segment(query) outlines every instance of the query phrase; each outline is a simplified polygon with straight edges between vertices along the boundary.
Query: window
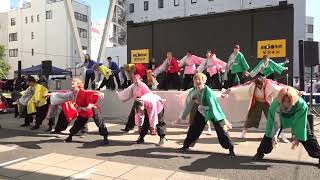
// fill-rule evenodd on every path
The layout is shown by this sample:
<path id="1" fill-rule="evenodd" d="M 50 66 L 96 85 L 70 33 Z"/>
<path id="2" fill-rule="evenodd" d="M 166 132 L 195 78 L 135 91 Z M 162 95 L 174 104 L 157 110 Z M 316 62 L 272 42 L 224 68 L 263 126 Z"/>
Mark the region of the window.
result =
<path id="1" fill-rule="evenodd" d="M 31 23 L 33 23 L 33 16 L 31 16 Z"/>
<path id="2" fill-rule="evenodd" d="M 309 33 L 313 33 L 313 25 L 309 24 L 307 26 L 307 32 Z"/>
<path id="3" fill-rule="evenodd" d="M 46 19 L 52 19 L 52 11 L 50 10 L 51 11 L 46 11 Z"/>
<path id="4" fill-rule="evenodd" d="M 82 50 L 87 50 L 87 46 L 82 46 Z"/>
<path id="5" fill-rule="evenodd" d="M 11 18 L 11 26 L 15 26 L 16 24 L 15 18 Z"/>
<path id="6" fill-rule="evenodd" d="M 144 11 L 148 11 L 149 9 L 149 5 L 148 1 L 144 1 Z"/>
<path id="7" fill-rule="evenodd" d="M 134 3 L 130 3 L 132 4 L 129 4 L 129 11 L 130 13 L 134 13 Z"/>
<path id="8" fill-rule="evenodd" d="M 78 28 L 79 36 L 83 38 L 87 38 L 88 36 L 88 34 L 86 29 Z"/>
<path id="9" fill-rule="evenodd" d="M 174 6 L 179 6 L 179 0 L 174 0 Z"/>
<path id="10" fill-rule="evenodd" d="M 88 22 L 88 18 L 87 15 L 81 14 L 82 13 L 75 12 L 75 19 L 83 22 Z"/>
<path id="11" fill-rule="evenodd" d="M 31 55 L 34 56 L 34 49 L 31 49 Z"/>
<path id="12" fill-rule="evenodd" d="M 18 57 L 18 49 L 9 49 L 9 57 Z"/>
<path id="13" fill-rule="evenodd" d="M 162 0 L 158 0 L 158 8 L 164 8 L 164 1 Z"/>
<path id="14" fill-rule="evenodd" d="M 31 32 L 31 39 L 34 39 L 34 32 Z"/>
<path id="15" fill-rule="evenodd" d="M 193 4 L 197 3 L 197 0 L 191 0 L 191 4 Z"/>
<path id="16" fill-rule="evenodd" d="M 307 41 L 313 41 L 313 38 L 307 38 Z"/>
<path id="17" fill-rule="evenodd" d="M 25 17 L 25 22 L 27 25 L 28 21 L 28 17 Z"/>
<path id="18" fill-rule="evenodd" d="M 41 21 L 40 20 L 40 15 L 38 13 L 37 18 L 37 22 Z"/>
<path id="19" fill-rule="evenodd" d="M 13 41 L 17 41 L 17 33 L 10 33 L 9 36 L 9 42 Z"/>

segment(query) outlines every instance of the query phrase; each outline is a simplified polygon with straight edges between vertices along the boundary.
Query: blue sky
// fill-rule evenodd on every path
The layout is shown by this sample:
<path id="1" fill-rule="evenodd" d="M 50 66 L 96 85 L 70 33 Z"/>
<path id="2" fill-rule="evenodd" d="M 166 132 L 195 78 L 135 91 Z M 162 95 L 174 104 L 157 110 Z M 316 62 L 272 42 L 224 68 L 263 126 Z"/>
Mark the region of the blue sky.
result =
<path id="1" fill-rule="evenodd" d="M 319 9 L 320 5 L 320 0 L 306 0 L 307 2 L 306 16 L 312 16 L 315 18 L 314 21 L 314 38 L 316 41 L 320 41 L 320 13 Z M 93 22 L 106 18 L 107 14 L 108 7 L 109 3 L 109 0 L 81 0 L 91 5 L 92 16 L 92 20 Z M 18 0 L 12 0 L 13 7 L 15 5 Z"/>

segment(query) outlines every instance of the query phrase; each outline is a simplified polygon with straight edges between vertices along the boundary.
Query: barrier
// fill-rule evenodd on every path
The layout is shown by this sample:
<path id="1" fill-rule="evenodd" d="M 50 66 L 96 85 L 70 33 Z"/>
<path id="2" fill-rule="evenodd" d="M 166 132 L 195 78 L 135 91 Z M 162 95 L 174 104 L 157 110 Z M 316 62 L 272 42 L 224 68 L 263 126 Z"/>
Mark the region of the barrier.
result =
<path id="1" fill-rule="evenodd" d="M 101 90 L 104 92 L 105 96 L 104 100 L 100 100 L 101 106 L 102 117 L 103 116 L 109 119 L 118 119 L 124 122 L 126 122 L 132 106 L 133 100 L 124 103 L 119 100 L 115 91 L 107 90 Z M 242 127 L 244 123 L 247 113 L 249 105 L 249 100 L 236 100 L 232 95 L 222 98 L 219 91 L 215 91 L 219 102 L 228 120 L 232 123 L 234 127 Z M 164 105 L 165 109 L 165 120 L 167 124 L 172 125 L 184 125 L 188 124 L 188 121 L 184 122 L 174 123 L 176 122 L 183 107 L 183 104 L 179 100 L 179 95 L 184 91 L 152 91 L 156 94 L 167 100 Z M 265 127 L 266 118 L 263 115 L 261 123 L 260 122 L 261 129 Z"/>

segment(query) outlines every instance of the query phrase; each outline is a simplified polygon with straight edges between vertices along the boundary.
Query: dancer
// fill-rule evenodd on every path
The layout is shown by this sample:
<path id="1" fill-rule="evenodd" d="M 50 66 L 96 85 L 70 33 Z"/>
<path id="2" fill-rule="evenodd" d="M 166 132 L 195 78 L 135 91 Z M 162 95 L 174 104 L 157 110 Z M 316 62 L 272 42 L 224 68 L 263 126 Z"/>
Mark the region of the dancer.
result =
<path id="1" fill-rule="evenodd" d="M 167 57 L 162 64 L 158 68 L 153 71 L 154 76 L 157 77 L 157 75 L 165 71 L 166 71 L 165 75 L 163 79 L 163 83 L 162 84 L 165 90 L 167 90 L 172 87 L 175 89 L 178 89 L 180 92 L 180 79 L 179 75 L 180 69 L 177 61 L 175 57 L 173 57 L 172 52 L 167 52 Z"/>
<path id="2" fill-rule="evenodd" d="M 145 83 L 141 82 L 141 77 L 138 75 L 134 75 L 136 76 L 133 76 L 134 83 L 124 90 L 120 92 L 118 92 L 118 97 L 122 102 L 126 102 L 132 98 L 132 99 L 136 99 L 144 95 L 145 94 L 150 93 L 151 91 Z M 134 118 L 135 116 L 135 110 L 133 106 L 131 109 L 131 111 L 128 117 L 128 120 L 124 129 L 121 129 L 121 131 L 126 132 L 128 132 L 134 128 L 135 122 Z"/>
<path id="3" fill-rule="evenodd" d="M 216 57 L 216 54 L 209 50 L 206 55 L 207 57 L 198 68 L 197 70 L 198 72 L 202 72 L 206 69 L 205 75 L 206 73 L 207 77 L 207 85 L 211 88 L 221 89 L 222 87 L 222 85 L 220 79 L 220 74 L 224 72 L 226 65 L 226 63 Z"/>
<path id="4" fill-rule="evenodd" d="M 117 64 L 113 61 L 112 62 L 112 58 L 110 57 L 107 58 L 109 64 L 109 68 L 112 70 L 113 74 L 114 78 L 115 77 L 117 84 L 118 89 L 122 88 L 121 87 L 121 85 L 119 75 L 120 70 Z"/>
<path id="5" fill-rule="evenodd" d="M 100 113 L 100 109 L 99 105 L 97 101 L 99 96 L 103 96 L 103 94 L 97 91 L 87 91 L 83 89 L 83 84 L 81 80 L 76 78 L 72 80 L 72 91 L 66 92 L 68 93 L 63 93 L 57 94 L 61 99 L 65 99 L 67 101 L 74 101 L 80 110 L 76 120 L 74 124 L 70 130 L 70 134 L 69 135 L 65 140 L 65 142 L 72 142 L 72 137 L 80 131 L 87 123 L 89 118 L 92 116 L 96 125 L 99 129 L 99 134 L 104 137 L 103 144 L 109 144 L 108 138 L 108 134 L 109 134 L 103 118 L 101 118 Z"/>
<path id="6" fill-rule="evenodd" d="M 95 74 L 92 68 L 95 63 L 96 65 L 96 62 L 92 60 L 91 59 L 89 54 L 85 54 L 85 61 L 81 64 L 77 65 L 77 68 L 80 68 L 85 66 L 86 67 L 85 82 L 84 89 L 88 89 L 89 83 L 90 80 L 91 82 L 91 89 L 94 90 L 95 90 Z"/>
<path id="7" fill-rule="evenodd" d="M 185 56 L 178 62 L 179 64 L 179 68 L 185 67 L 184 68 L 184 73 L 183 86 L 183 90 L 185 90 L 190 89 L 193 85 L 193 77 L 194 75 L 197 71 L 196 66 L 200 65 L 204 60 L 205 59 L 196 56 L 192 54 L 193 53 L 189 50 L 188 50 Z"/>
<path id="8" fill-rule="evenodd" d="M 224 79 L 226 84 L 226 88 L 228 88 L 232 87 L 236 82 L 237 85 L 240 81 L 240 85 L 241 84 L 245 83 L 243 78 L 244 76 L 250 68 L 244 56 L 240 51 L 240 47 L 239 45 L 235 45 L 234 47 L 234 51 L 229 57 L 228 61 L 224 75 Z"/>
<path id="9" fill-rule="evenodd" d="M 268 154 L 272 151 L 274 147 L 277 147 L 277 140 L 276 133 L 280 125 L 284 128 L 291 128 L 294 136 L 294 140 L 292 143 L 292 149 L 294 149 L 301 143 L 304 147 L 308 153 L 310 157 L 319 159 L 319 168 L 320 166 L 320 147 L 316 138 L 314 134 L 311 130 L 307 119 L 308 109 L 307 103 L 299 95 L 297 90 L 291 87 L 286 87 L 280 90 L 279 95 L 271 104 L 270 108 L 268 112 L 268 118 L 267 125 L 264 138 L 262 140 L 255 156 L 254 157 L 255 160 L 259 160 L 263 159 L 264 155 Z"/>
<path id="10" fill-rule="evenodd" d="M 140 63 L 136 63 L 138 64 L 135 64 L 135 74 L 139 74 L 145 84 L 146 80 L 147 82 L 147 70 L 149 70 L 145 67 L 146 66 Z"/>
<path id="11" fill-rule="evenodd" d="M 161 146 L 164 144 L 164 140 L 166 132 L 166 124 L 164 121 L 164 109 L 163 104 L 165 100 L 163 99 L 159 96 L 150 92 L 135 100 L 134 104 L 135 114 L 135 122 L 136 124 L 139 128 L 139 133 L 140 135 L 137 141 L 134 141 L 138 144 L 144 143 L 144 138 L 147 134 L 150 128 L 151 134 L 154 135 L 157 133 L 160 138 L 158 145 Z"/>
<path id="12" fill-rule="evenodd" d="M 249 82 L 242 85 L 231 88 L 226 91 L 226 93 L 234 95 L 236 99 L 246 99 L 250 100 L 249 108 L 243 130 L 239 138 L 244 139 L 248 129 L 253 127 L 258 128 L 261 120 L 262 112 L 266 115 L 264 116 L 267 117 L 269 106 L 273 100 L 273 99 L 277 97 L 279 92 L 285 85 L 280 85 L 273 81 L 262 77 L 263 76 L 259 76 L 253 81 Z"/>
<path id="13" fill-rule="evenodd" d="M 286 57 L 286 61 L 283 63 L 275 63 L 271 58 L 270 60 L 269 55 L 264 55 L 263 58 L 253 70 L 249 73 L 246 75 L 250 75 L 252 78 L 256 76 L 256 75 L 260 75 L 265 77 L 268 79 L 270 79 L 275 80 L 275 76 L 274 74 L 275 72 L 281 75 L 284 70 L 289 70 L 287 69 L 289 68 L 284 66 L 289 63 L 289 61 Z"/>
<path id="14" fill-rule="evenodd" d="M 97 72 L 101 73 L 104 77 L 104 78 L 102 82 L 98 88 L 97 90 L 99 91 L 99 90 L 105 86 L 108 88 L 111 88 L 109 89 L 114 90 L 115 88 L 114 80 L 112 72 L 109 68 L 103 65 L 101 65 L 95 64 L 94 66 L 93 64 L 93 69 L 96 73 Z"/>
<path id="15" fill-rule="evenodd" d="M 198 110 L 195 116 L 192 124 L 191 124 L 182 148 L 180 148 L 181 151 L 185 151 L 189 149 L 190 145 L 196 142 L 203 130 L 208 120 L 213 123 L 221 146 L 226 149 L 229 149 L 229 155 L 231 158 L 235 158 L 234 146 L 227 131 L 229 123 L 225 120 L 225 116 L 221 108 L 213 91 L 209 87 L 205 85 L 206 80 L 207 80 L 206 76 L 202 73 L 197 73 L 194 77 L 194 87 L 189 93 L 186 100 L 183 110 L 180 115 L 180 120 L 185 120 L 187 116 L 190 112 L 194 104 L 196 103 L 199 105 Z"/>

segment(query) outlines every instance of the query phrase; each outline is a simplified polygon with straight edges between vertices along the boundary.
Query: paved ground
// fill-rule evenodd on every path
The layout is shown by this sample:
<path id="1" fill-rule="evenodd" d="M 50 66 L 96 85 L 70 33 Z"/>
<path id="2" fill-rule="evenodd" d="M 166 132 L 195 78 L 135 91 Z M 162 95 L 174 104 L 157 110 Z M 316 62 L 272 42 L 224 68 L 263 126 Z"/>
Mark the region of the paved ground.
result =
<path id="1" fill-rule="evenodd" d="M 215 135 L 206 135 L 206 130 L 191 152 L 185 153 L 179 153 L 176 149 L 181 146 L 186 134 L 184 128 L 169 128 L 167 137 L 169 141 L 162 148 L 155 146 L 158 140 L 158 136 L 147 136 L 145 145 L 136 145 L 132 143 L 139 136 L 135 133 L 125 135 L 119 132 L 123 125 L 118 123 L 107 123 L 110 133 L 110 146 L 100 146 L 101 138 L 97 133 L 97 129 L 91 121 L 89 125 L 90 134 L 86 138 L 75 137 L 74 142 L 69 144 L 63 142 L 67 135 L 53 135 L 44 133 L 45 125 L 39 131 L 32 131 L 27 128 L 19 128 L 22 120 L 12 118 L 13 114 L 1 114 L 0 123 L 3 127 L 0 131 L 0 179 L 74 179 L 200 179 L 298 179 L 317 179 L 320 175 L 320 170 L 316 165 L 319 161 L 309 157 L 301 145 L 297 150 L 291 150 L 291 145 L 283 143 L 261 162 L 255 162 L 251 160 L 258 146 L 263 133 L 254 130 L 248 136 L 247 141 L 237 139 L 241 131 L 236 129 L 231 132 L 232 138 L 236 145 L 235 150 L 238 157 L 234 161 L 226 157 L 227 151 L 221 148 Z M 319 140 L 320 127 L 317 127 L 316 132 Z"/>

